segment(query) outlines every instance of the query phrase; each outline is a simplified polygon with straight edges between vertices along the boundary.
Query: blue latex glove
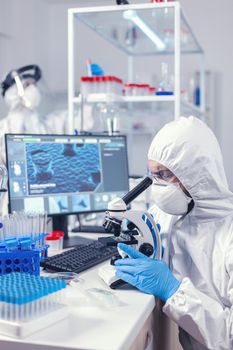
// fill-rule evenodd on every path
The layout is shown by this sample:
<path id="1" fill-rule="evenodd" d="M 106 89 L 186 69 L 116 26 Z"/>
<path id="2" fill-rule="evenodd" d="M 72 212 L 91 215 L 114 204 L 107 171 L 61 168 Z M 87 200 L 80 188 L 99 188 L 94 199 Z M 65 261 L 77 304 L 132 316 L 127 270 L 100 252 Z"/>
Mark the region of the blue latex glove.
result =
<path id="1" fill-rule="evenodd" d="M 152 294 L 166 302 L 168 298 L 172 296 L 180 286 L 180 282 L 176 279 L 164 261 L 155 259 L 148 258 L 143 254 L 137 251 L 131 247 L 120 242 L 117 246 L 132 258 L 126 258 L 120 259 L 115 262 L 116 276 L 121 279 L 136 287 L 145 293 Z"/>

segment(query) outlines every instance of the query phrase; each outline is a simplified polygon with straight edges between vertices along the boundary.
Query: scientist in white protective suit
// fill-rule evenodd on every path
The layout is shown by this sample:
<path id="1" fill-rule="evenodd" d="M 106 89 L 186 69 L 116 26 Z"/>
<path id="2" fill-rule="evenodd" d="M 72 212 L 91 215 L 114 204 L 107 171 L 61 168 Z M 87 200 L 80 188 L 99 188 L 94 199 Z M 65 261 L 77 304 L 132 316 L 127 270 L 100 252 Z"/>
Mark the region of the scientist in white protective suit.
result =
<path id="1" fill-rule="evenodd" d="M 161 226 L 161 237 L 168 237 L 164 252 L 163 261 L 148 258 L 132 248 L 119 243 L 120 248 L 130 257 L 115 262 L 118 277 L 135 286 L 143 292 L 152 294 L 164 301 L 163 312 L 180 326 L 179 339 L 184 350 L 193 350 L 212 349 L 216 350 L 233 349 L 233 199 L 233 195 L 227 184 L 220 147 L 212 131 L 201 121 L 194 117 L 182 118 L 167 124 L 155 136 L 150 147 L 148 155 L 148 166 L 154 179 L 153 194 L 155 205 L 151 210 L 156 220 Z"/>
<path id="2" fill-rule="evenodd" d="M 38 82 L 41 78 L 41 71 L 38 65 L 28 65 L 17 69 L 12 70 L 7 74 L 5 78 L 1 83 L 1 89 L 4 100 L 9 110 L 7 115 L 2 119 L 0 119 L 0 164 L 6 162 L 5 145 L 5 133 L 45 133 L 46 129 L 40 119 L 37 111 L 41 98 L 40 91 L 37 85 Z M 3 195 L 0 211 L 1 215 L 8 213 L 7 204 L 7 195 Z"/>

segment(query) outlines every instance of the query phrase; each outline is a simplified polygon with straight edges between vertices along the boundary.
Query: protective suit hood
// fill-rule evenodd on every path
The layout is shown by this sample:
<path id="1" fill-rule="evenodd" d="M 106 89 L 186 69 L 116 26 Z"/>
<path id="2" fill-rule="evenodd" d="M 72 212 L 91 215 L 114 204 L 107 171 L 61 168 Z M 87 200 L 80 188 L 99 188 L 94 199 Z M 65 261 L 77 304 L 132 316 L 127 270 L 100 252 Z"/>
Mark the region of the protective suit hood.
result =
<path id="1" fill-rule="evenodd" d="M 188 216 L 204 221 L 212 221 L 233 213 L 233 195 L 229 190 L 224 169 L 222 156 L 220 148 L 216 138 L 212 131 L 199 119 L 192 116 L 190 118 L 182 117 L 165 125 L 156 135 L 153 140 L 148 153 L 148 159 L 158 162 L 172 171 L 191 195 L 194 201 L 194 207 Z"/>

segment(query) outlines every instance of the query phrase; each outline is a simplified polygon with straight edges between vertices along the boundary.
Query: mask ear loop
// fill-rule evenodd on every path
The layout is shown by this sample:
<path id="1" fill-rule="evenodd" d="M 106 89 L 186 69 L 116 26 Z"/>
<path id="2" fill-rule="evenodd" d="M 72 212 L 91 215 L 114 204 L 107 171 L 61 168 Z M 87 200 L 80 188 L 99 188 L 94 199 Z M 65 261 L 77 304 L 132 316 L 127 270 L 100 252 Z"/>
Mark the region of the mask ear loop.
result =
<path id="1" fill-rule="evenodd" d="M 15 81 L 18 92 L 18 94 L 25 107 L 30 108 L 31 106 L 31 105 L 30 101 L 26 99 L 25 94 L 25 90 L 23 84 L 17 71 L 12 71 L 12 76 Z"/>

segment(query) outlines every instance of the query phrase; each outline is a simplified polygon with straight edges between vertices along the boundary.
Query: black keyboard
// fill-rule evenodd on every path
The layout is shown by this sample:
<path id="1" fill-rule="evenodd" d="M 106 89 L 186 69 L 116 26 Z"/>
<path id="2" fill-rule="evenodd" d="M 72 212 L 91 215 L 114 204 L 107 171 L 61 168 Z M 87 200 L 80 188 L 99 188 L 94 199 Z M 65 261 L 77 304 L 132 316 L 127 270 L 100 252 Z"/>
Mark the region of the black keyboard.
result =
<path id="1" fill-rule="evenodd" d="M 64 252 L 60 254 L 55 255 L 46 259 L 46 260 L 40 262 L 40 265 L 48 270 L 57 271 L 73 272 L 78 273 L 98 264 L 110 258 L 114 255 L 118 253 L 117 248 L 114 246 L 107 247 L 107 246 L 97 241 L 91 243 L 86 245 L 80 245 L 74 248 Z"/>

